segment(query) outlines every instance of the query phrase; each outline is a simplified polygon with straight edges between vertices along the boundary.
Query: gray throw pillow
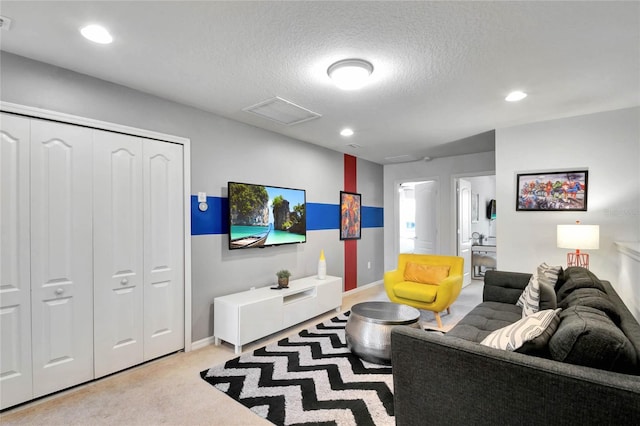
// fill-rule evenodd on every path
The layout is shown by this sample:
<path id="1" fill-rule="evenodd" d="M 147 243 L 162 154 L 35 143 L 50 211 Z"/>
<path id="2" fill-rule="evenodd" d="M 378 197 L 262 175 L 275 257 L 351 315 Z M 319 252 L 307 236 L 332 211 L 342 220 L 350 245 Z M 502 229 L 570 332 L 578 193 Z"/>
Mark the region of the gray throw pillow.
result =
<path id="1" fill-rule="evenodd" d="M 539 278 L 539 282 L 547 284 L 554 288 L 562 271 L 562 266 L 551 266 L 546 263 L 541 263 L 537 268 L 537 274 Z"/>
<path id="2" fill-rule="evenodd" d="M 605 313 L 587 306 L 573 306 L 561 312 L 559 325 L 549 342 L 549 351 L 552 359 L 563 362 L 617 372 L 631 374 L 637 374 L 638 371 L 636 353 L 632 344 L 622 331 L 617 327 Z"/>
<path id="3" fill-rule="evenodd" d="M 540 293 L 539 300 L 539 310 L 556 309 L 557 305 L 557 299 L 555 291 L 553 286 L 546 284 L 539 280 L 539 289 Z"/>

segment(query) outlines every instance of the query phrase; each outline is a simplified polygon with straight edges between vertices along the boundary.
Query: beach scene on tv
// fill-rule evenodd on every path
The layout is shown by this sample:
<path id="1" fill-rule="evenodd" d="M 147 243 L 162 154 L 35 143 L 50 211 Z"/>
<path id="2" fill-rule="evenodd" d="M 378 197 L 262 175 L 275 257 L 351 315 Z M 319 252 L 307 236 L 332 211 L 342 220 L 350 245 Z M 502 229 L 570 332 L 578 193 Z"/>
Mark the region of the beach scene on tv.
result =
<path id="1" fill-rule="evenodd" d="M 249 248 L 283 244 L 306 242 L 305 190 L 236 183 L 230 182 L 228 187 L 230 232 L 230 249 Z"/>

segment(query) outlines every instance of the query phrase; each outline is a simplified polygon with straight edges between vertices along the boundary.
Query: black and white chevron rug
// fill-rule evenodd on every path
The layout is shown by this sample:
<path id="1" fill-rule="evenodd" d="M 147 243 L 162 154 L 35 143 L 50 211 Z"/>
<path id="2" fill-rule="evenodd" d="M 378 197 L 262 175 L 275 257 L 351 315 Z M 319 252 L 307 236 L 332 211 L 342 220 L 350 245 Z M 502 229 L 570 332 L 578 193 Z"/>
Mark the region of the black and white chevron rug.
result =
<path id="1" fill-rule="evenodd" d="M 391 367 L 369 363 L 352 354 L 347 348 L 345 338 L 345 329 L 348 313 L 344 313 L 293 336 L 283 339 L 278 342 L 242 355 L 223 364 L 201 372 L 201 377 L 215 387 L 249 408 L 258 415 L 278 425 L 394 425 L 393 386 Z"/>

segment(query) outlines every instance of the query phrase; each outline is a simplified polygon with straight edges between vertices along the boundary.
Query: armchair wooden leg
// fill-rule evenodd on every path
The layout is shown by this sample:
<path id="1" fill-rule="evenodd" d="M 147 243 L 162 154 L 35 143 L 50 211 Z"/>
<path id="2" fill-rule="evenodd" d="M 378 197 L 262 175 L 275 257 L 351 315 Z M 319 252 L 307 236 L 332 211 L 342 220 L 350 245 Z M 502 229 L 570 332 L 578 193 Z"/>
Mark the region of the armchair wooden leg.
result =
<path id="1" fill-rule="evenodd" d="M 451 314 L 450 307 L 448 307 L 447 310 L 447 314 L 451 315 L 449 314 Z"/>
<path id="2" fill-rule="evenodd" d="M 439 328 L 442 328 L 442 323 L 440 315 L 440 313 L 436 312 L 434 312 L 435 317 Z"/>

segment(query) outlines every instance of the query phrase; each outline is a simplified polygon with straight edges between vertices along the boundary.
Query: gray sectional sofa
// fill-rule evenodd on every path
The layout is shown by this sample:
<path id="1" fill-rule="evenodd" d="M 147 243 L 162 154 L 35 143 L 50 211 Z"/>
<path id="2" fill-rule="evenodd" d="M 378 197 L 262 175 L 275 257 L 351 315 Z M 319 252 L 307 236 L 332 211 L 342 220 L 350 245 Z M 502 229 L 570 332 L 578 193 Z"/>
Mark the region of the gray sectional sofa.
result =
<path id="1" fill-rule="evenodd" d="M 514 352 L 487 347 L 479 343 L 490 333 L 520 319 L 522 314 L 516 303 L 529 281 L 530 274 L 496 271 L 486 272 L 482 302 L 445 335 L 406 327 L 396 327 L 392 332 L 392 357 L 396 425 L 493 425 L 498 424 L 539 425 L 605 425 L 640 424 L 640 327 L 609 282 L 600 280 L 585 268 L 574 268 L 564 270 L 552 292 L 552 300 L 542 297 L 540 302 L 561 308 L 555 330 L 548 334 L 543 344 L 526 345 Z"/>

